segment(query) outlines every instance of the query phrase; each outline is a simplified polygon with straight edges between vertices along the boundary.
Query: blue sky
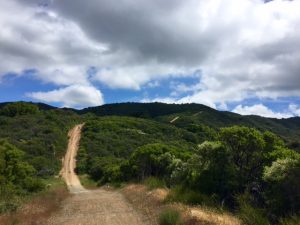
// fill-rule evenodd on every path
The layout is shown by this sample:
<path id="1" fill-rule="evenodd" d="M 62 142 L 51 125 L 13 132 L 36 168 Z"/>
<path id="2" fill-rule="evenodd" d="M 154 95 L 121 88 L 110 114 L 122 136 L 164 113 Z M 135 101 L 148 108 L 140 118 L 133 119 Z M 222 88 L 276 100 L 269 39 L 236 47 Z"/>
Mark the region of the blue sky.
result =
<path id="1" fill-rule="evenodd" d="M 148 102 L 157 101 L 169 103 L 201 103 L 220 110 L 226 110 L 244 114 L 253 114 L 270 117 L 283 118 L 300 115 L 300 32 L 299 1 L 272 0 L 274 1 L 246 0 L 242 1 L 230 0 L 219 1 L 215 0 L 208 1 L 188 0 L 183 2 L 179 0 L 151 1 L 141 0 L 134 4 L 129 0 L 118 2 L 103 0 L 82 1 L 78 0 L 26 0 L 0 1 L 0 25 L 2 29 L 0 35 L 0 102 L 20 100 L 42 102 L 56 106 L 80 108 L 118 102 Z"/>

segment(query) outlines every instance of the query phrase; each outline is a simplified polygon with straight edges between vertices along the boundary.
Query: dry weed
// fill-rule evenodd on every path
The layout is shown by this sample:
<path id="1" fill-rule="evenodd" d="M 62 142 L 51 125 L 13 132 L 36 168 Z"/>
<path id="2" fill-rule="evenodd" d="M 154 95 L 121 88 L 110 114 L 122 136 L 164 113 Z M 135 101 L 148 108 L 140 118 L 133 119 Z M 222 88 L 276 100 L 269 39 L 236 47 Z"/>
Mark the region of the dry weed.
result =
<path id="1" fill-rule="evenodd" d="M 37 196 L 33 197 L 33 199 L 26 203 L 19 209 L 15 212 L 6 214 L 0 216 L 0 224 L 3 225 L 40 225 L 45 224 L 46 220 L 50 217 L 51 214 L 59 209 L 61 203 L 64 199 L 68 197 L 69 193 L 65 188 L 61 187 L 50 191 L 42 195 L 41 194 Z"/>

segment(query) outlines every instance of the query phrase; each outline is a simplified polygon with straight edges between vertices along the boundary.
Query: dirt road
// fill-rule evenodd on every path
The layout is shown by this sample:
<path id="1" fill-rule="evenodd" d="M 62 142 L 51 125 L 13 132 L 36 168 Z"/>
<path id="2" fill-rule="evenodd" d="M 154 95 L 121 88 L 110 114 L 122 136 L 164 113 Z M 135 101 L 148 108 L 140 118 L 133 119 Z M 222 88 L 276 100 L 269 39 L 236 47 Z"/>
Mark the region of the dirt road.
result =
<path id="1" fill-rule="evenodd" d="M 136 211 L 126 200 L 121 193 L 115 191 L 111 191 L 103 189 L 93 190 L 87 190 L 83 187 L 74 171 L 76 164 L 75 158 L 77 153 L 81 131 L 83 124 L 74 127 L 69 133 L 69 142 L 67 151 L 63 163 L 63 167 L 60 173 L 64 179 L 72 195 L 67 199 L 64 202 L 61 209 L 48 220 L 48 225 L 144 225 L 142 224 L 151 225 L 147 222 L 147 218 Z"/>
<path id="2" fill-rule="evenodd" d="M 69 141 L 67 151 L 65 156 L 63 160 L 63 166 L 61 171 L 60 174 L 64 179 L 67 185 L 70 192 L 72 193 L 76 193 L 87 192 L 87 191 L 81 184 L 78 177 L 74 171 L 74 170 L 76 166 L 76 159 L 75 159 L 77 154 L 79 143 L 81 135 L 81 130 L 83 126 L 83 124 L 81 124 L 74 127 L 74 128 L 69 131 Z"/>

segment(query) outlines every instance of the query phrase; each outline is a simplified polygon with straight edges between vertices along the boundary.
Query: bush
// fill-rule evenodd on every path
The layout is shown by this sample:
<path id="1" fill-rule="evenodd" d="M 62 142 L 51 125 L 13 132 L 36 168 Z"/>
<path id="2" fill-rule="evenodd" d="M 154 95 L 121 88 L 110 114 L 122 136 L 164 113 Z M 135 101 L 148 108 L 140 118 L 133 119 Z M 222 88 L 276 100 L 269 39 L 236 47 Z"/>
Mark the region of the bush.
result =
<path id="1" fill-rule="evenodd" d="M 294 159 L 290 158 L 282 159 L 278 159 L 277 161 L 273 162 L 271 166 L 265 168 L 264 174 L 263 178 L 266 183 L 267 187 L 264 194 L 265 194 L 266 202 L 271 212 L 275 215 L 285 215 L 289 213 L 297 213 L 300 209 L 300 158 L 299 156 Z"/>
<path id="2" fill-rule="evenodd" d="M 169 208 L 162 211 L 159 216 L 159 224 L 162 225 L 175 225 L 180 224 L 181 217 L 180 213 L 176 210 L 171 208 Z"/>

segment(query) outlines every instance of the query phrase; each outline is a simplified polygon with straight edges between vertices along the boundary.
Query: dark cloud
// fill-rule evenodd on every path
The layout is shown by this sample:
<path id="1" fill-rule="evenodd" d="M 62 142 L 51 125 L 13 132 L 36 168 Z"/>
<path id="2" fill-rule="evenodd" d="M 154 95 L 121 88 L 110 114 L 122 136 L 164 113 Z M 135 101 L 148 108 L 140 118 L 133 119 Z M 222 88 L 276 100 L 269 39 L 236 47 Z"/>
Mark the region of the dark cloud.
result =
<path id="1" fill-rule="evenodd" d="M 125 0 L 116 2 L 112 1 L 100 0 L 83 1 L 77 0 L 69 0 L 64 1 L 54 1 L 52 7 L 62 15 L 78 23 L 91 38 L 102 42 L 108 44 L 112 52 L 120 50 L 130 51 L 131 55 L 137 63 L 141 60 L 156 60 L 162 63 L 177 63 L 185 65 L 193 64 L 201 62 L 210 52 L 216 42 L 216 38 L 207 34 L 199 35 L 198 31 L 201 21 L 187 21 L 188 23 L 180 24 L 179 20 L 185 18 L 176 18 L 176 14 L 181 7 L 184 7 L 184 2 L 177 0 L 157 1 L 135 1 Z M 189 13 L 187 8 L 186 15 Z"/>

